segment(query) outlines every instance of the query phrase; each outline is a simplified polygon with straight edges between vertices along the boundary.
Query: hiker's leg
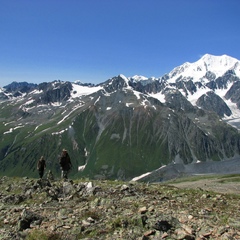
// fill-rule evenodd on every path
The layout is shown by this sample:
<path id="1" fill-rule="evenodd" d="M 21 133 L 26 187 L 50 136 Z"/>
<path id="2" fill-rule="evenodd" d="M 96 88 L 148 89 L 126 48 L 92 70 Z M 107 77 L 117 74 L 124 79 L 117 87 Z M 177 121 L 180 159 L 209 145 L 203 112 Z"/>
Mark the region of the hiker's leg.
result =
<path id="1" fill-rule="evenodd" d="M 40 170 L 39 173 L 39 177 L 42 178 L 43 176 L 43 171 Z"/>

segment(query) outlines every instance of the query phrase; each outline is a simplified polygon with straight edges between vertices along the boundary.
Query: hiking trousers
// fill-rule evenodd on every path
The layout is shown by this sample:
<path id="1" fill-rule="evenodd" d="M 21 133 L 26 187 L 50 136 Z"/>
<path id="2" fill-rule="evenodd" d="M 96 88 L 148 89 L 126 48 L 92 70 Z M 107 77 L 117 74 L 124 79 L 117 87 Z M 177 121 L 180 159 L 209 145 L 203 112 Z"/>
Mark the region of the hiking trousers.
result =
<path id="1" fill-rule="evenodd" d="M 70 170 L 62 170 L 62 172 L 61 177 L 65 179 L 69 178 L 68 177 L 68 174 Z"/>

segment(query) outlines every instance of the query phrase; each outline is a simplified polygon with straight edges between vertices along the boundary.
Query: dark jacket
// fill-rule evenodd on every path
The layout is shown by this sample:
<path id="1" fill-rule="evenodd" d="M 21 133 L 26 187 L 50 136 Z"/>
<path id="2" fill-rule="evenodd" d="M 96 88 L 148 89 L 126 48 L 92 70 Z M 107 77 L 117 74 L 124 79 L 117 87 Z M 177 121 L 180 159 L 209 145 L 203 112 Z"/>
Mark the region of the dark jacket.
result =
<path id="1" fill-rule="evenodd" d="M 46 167 L 46 163 L 44 159 L 42 158 L 40 158 L 39 162 L 38 160 L 37 169 L 40 171 L 44 171 L 45 167 Z"/>
<path id="2" fill-rule="evenodd" d="M 60 165 L 62 169 L 62 170 L 66 171 L 70 170 L 72 166 L 70 158 L 67 152 L 63 152 L 60 158 Z"/>

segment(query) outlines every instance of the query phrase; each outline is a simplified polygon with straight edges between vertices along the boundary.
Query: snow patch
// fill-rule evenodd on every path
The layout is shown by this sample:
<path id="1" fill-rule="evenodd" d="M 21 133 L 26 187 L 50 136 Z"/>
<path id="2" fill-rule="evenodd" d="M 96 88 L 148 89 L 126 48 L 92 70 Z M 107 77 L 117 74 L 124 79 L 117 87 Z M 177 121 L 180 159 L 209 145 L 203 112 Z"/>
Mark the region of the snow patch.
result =
<path id="1" fill-rule="evenodd" d="M 141 175 L 132 179 L 131 181 L 137 181 L 144 177 L 149 175 L 150 173 L 151 175 L 151 172 L 147 172 L 147 173 Z"/>
<path id="2" fill-rule="evenodd" d="M 136 99 L 140 99 L 141 98 L 140 95 L 141 94 L 143 93 L 133 90 L 134 95 L 138 98 Z"/>
<path id="3" fill-rule="evenodd" d="M 165 95 L 160 92 L 159 93 L 153 94 L 148 94 L 152 97 L 158 99 L 161 103 L 165 103 L 166 102 L 165 99 Z"/>
<path id="4" fill-rule="evenodd" d="M 13 128 L 10 128 L 9 131 L 7 131 L 3 133 L 4 135 L 10 133 L 14 132 L 13 131 Z"/>
<path id="5" fill-rule="evenodd" d="M 146 176 L 147 176 L 152 173 L 159 170 L 160 169 L 164 168 L 167 166 L 165 165 L 164 165 L 159 168 L 151 172 L 148 172 L 141 175 L 132 179 L 131 181 L 137 181 L 145 177 Z"/>
<path id="6" fill-rule="evenodd" d="M 125 81 L 128 83 L 129 80 L 128 79 L 125 75 L 121 74 L 119 76 Z"/>
<path id="7" fill-rule="evenodd" d="M 82 104 L 79 104 L 75 106 L 72 111 L 70 111 L 67 115 L 63 117 L 64 118 L 57 123 L 59 125 L 61 123 L 67 118 L 75 111 L 83 106 Z"/>
<path id="8" fill-rule="evenodd" d="M 22 125 L 20 125 L 14 128 L 11 128 L 7 131 L 3 133 L 4 135 L 7 134 L 11 133 L 15 130 L 19 128 L 23 128 L 25 126 Z"/>
<path id="9" fill-rule="evenodd" d="M 130 105 L 134 104 L 132 103 L 126 103 L 126 105 L 125 103 L 126 107 L 130 107 Z"/>
<path id="10" fill-rule="evenodd" d="M 73 82 L 72 87 L 73 87 L 71 95 L 72 98 L 78 98 L 85 95 L 89 95 L 94 93 L 102 89 L 103 89 L 103 87 L 97 86 L 93 87 L 85 86 L 81 86 L 77 84 L 74 84 Z"/>
<path id="11" fill-rule="evenodd" d="M 80 171 L 80 172 L 84 170 L 86 166 L 86 164 L 84 165 L 78 166 L 78 171 Z"/>

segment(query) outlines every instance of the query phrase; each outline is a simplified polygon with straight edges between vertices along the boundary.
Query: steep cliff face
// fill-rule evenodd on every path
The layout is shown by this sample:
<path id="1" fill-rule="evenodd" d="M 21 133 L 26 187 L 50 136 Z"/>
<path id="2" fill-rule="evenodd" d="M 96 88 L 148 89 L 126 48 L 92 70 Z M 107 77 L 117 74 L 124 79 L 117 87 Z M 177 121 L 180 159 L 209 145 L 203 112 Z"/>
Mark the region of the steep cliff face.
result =
<path id="1" fill-rule="evenodd" d="M 41 104 L 55 103 L 57 102 L 58 103 L 66 101 L 70 98 L 72 89 L 72 86 L 70 82 L 65 82 L 55 81 L 51 83 L 41 83 L 38 88 L 40 92 L 40 94 L 36 95 L 36 97 L 35 99 L 38 104 L 43 103 Z"/>
<path id="2" fill-rule="evenodd" d="M 239 110 L 240 108 L 240 81 L 236 81 L 236 83 L 235 81 L 229 90 L 226 94 L 226 96 L 225 94 L 226 99 L 230 99 L 234 104 L 235 102 Z"/>
<path id="3" fill-rule="evenodd" d="M 211 91 L 203 95 L 198 99 L 196 103 L 197 105 L 198 106 L 205 110 L 210 111 L 216 112 L 220 117 L 229 116 L 232 114 L 231 110 L 223 100 L 222 98 L 221 98 L 213 92 Z"/>

